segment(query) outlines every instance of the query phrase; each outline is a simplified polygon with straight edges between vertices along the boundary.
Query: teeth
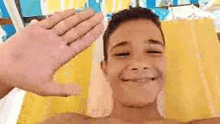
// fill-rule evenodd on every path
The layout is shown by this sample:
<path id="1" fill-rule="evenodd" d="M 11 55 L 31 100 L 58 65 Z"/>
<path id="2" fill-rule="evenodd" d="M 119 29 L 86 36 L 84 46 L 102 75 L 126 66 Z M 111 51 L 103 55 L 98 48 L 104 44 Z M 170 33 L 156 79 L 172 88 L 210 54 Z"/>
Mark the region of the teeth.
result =
<path id="1" fill-rule="evenodd" d="M 121 79 L 126 82 L 127 82 L 127 81 L 135 83 L 150 83 L 156 79 L 154 78 L 143 78 L 139 79 L 135 79 L 131 80 L 125 79 Z"/>
<path id="2" fill-rule="evenodd" d="M 139 80 L 134 80 L 134 82 L 140 83 L 144 83 L 149 82 L 149 79 L 137 79 Z"/>

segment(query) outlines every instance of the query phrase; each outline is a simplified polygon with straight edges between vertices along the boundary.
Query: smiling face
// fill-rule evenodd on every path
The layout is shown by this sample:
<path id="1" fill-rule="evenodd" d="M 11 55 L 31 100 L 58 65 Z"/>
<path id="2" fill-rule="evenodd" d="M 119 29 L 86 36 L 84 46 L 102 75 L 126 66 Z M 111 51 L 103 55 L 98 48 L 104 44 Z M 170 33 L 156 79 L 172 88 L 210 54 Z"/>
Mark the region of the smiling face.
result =
<path id="1" fill-rule="evenodd" d="M 157 96 L 159 92 L 162 88 L 164 84 L 165 80 L 165 66 L 166 62 L 164 54 L 164 43 L 161 32 L 157 26 L 151 21 L 144 19 L 135 19 L 122 23 L 112 34 L 109 39 L 108 47 L 107 49 L 108 57 L 107 61 L 102 61 L 101 66 L 104 73 L 107 79 L 110 83 L 113 93 L 114 100 L 117 100 L 124 105 L 132 107 L 144 107 L 150 103 L 155 102 Z"/>

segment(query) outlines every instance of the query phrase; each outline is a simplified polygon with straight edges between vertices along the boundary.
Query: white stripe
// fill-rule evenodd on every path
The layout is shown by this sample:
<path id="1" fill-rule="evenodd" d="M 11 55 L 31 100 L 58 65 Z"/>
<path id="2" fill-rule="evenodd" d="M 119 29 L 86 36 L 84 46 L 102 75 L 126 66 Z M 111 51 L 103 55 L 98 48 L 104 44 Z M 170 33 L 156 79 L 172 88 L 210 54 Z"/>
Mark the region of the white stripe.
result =
<path id="1" fill-rule="evenodd" d="M 208 82 L 205 76 L 204 69 L 203 65 L 202 67 L 202 62 L 200 53 L 197 53 L 198 65 L 198 69 L 201 75 L 200 74 L 202 81 L 206 94 L 206 98 L 208 99 L 209 104 L 209 108 L 213 116 L 216 117 L 217 115 L 215 107 L 213 100 L 215 100 L 211 97 L 210 93 L 211 95 L 210 91 L 210 88 L 208 84 Z M 198 50 L 199 52 L 198 43 L 197 45 L 196 35 L 193 28 L 195 27 L 194 24 L 195 26 L 194 22 L 196 21 L 190 21 L 191 23 L 192 38 L 193 38 L 192 40 L 194 44 L 194 46 L 197 52 Z"/>
<path id="2" fill-rule="evenodd" d="M 139 0 L 139 5 L 142 7 L 146 7 L 147 3 L 146 5 L 146 0 Z"/>
<path id="3" fill-rule="evenodd" d="M 119 0 L 118 10 L 120 10 L 118 11 L 122 10 L 122 4 L 123 0 Z"/>
<path id="4" fill-rule="evenodd" d="M 9 14 L 14 25 L 17 32 L 20 32 L 24 27 L 23 22 L 21 18 L 16 5 L 14 0 L 3 0 L 3 2 L 4 2 Z"/>
<path id="5" fill-rule="evenodd" d="M 94 44 L 95 46 L 93 53 L 92 67 L 90 80 L 89 93 L 87 104 L 87 112 L 86 114 L 93 117 L 105 117 L 109 115 L 110 114 L 113 107 L 113 103 L 111 93 L 112 95 L 112 92 L 110 86 L 105 80 L 105 78 L 103 74 L 102 73 L 100 66 L 100 61 L 103 60 L 103 44 L 102 37 L 99 37 Z M 107 27 L 107 21 L 104 22 L 105 28 Z M 95 110 L 95 114 L 94 112 Z M 101 103 L 103 104 L 100 104 Z"/>
<path id="6" fill-rule="evenodd" d="M 65 9 L 65 0 L 61 0 L 61 11 L 64 11 Z"/>
<path id="7" fill-rule="evenodd" d="M 86 0 L 86 4 L 88 8 L 89 6 L 89 0 Z"/>
<path id="8" fill-rule="evenodd" d="M 105 3 L 105 0 L 102 0 L 101 5 L 101 10 L 104 14 L 105 12 L 105 8 L 104 10 Z M 104 16 L 105 16 L 106 15 L 104 15 Z"/>
<path id="9" fill-rule="evenodd" d="M 2 109 L 0 111 L 0 123 L 3 124 L 16 124 L 17 122 L 18 117 L 22 107 L 24 97 L 26 92 L 17 88 L 14 88 L 11 92 L 4 97 L 1 102 L 3 103 L 1 105 Z"/>
<path id="10" fill-rule="evenodd" d="M 26 91 L 19 89 L 15 88 L 15 89 L 17 92 L 15 97 L 13 101 L 14 101 L 10 112 L 10 117 L 11 117 L 7 123 L 8 124 L 16 124 L 20 113 L 22 108 L 22 106 L 26 92 Z"/>
<path id="11" fill-rule="evenodd" d="M 74 6 L 74 0 L 69 0 L 68 10 L 69 9 L 70 9 L 74 8 L 73 4 Z"/>
<path id="12" fill-rule="evenodd" d="M 47 6 L 46 1 L 47 0 L 40 0 L 41 9 L 42 15 L 46 15 L 47 13 L 46 4 Z"/>
<path id="13" fill-rule="evenodd" d="M 155 6 L 158 7 L 159 7 L 160 1 L 161 0 L 155 0 Z"/>
<path id="14" fill-rule="evenodd" d="M 136 6 L 136 0 L 131 0 L 131 6 L 134 7 Z"/>
<path id="15" fill-rule="evenodd" d="M 103 21 L 106 22 L 108 21 L 108 19 L 106 15 L 106 12 L 104 7 L 106 3 L 105 4 L 105 0 L 102 0 L 101 6 L 101 10 L 104 16 L 104 17 Z"/>
<path id="16" fill-rule="evenodd" d="M 115 5 L 115 0 L 112 0 L 112 9 L 113 7 L 112 11 L 114 14 L 116 10 Z"/>

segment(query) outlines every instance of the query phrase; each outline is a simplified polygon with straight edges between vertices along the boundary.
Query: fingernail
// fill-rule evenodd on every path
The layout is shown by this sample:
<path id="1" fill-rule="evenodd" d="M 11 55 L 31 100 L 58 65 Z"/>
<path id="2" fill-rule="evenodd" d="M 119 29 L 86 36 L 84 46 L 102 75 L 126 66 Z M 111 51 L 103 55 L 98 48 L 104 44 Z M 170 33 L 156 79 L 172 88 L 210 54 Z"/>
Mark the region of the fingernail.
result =
<path id="1" fill-rule="evenodd" d="M 33 24 L 39 22 L 35 19 L 31 20 L 31 23 Z"/>

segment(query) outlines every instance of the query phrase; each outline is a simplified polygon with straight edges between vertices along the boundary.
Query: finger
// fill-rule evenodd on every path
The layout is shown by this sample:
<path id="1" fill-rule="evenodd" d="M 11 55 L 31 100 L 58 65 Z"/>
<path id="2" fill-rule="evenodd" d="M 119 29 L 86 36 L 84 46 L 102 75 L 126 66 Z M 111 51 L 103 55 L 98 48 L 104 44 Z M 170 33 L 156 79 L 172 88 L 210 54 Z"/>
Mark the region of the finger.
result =
<path id="1" fill-rule="evenodd" d="M 71 52 L 73 53 L 69 53 L 73 55 L 70 57 L 73 57 L 78 54 L 78 53 L 82 51 L 91 45 L 102 33 L 104 29 L 104 27 L 102 23 L 100 23 L 89 32 L 84 36 L 81 38 L 70 44 Z"/>
<path id="2" fill-rule="evenodd" d="M 42 20 L 42 21 L 38 24 L 44 28 L 50 29 L 51 28 L 61 21 L 69 17 L 70 17 L 70 16 L 75 14 L 75 10 L 73 9 L 68 9 L 70 10 L 66 10 L 63 12 L 57 12 L 53 15 L 51 16 L 47 19 Z"/>
<path id="3" fill-rule="evenodd" d="M 41 86 L 41 90 L 40 90 L 37 92 L 36 93 L 42 96 L 60 96 L 65 97 L 69 96 L 76 95 L 80 94 L 81 90 L 81 88 L 75 84 L 70 84 L 63 86 L 61 86 L 54 82 L 49 82 L 51 83 L 46 83 L 45 85 Z"/>
<path id="4" fill-rule="evenodd" d="M 70 59 L 74 57 L 79 53 L 91 45 L 102 33 L 104 29 L 104 27 L 102 23 L 101 23 L 96 26 L 89 32 L 85 35 L 79 39 L 78 39 L 74 42 L 72 43 L 68 46 L 65 45 L 65 49 L 61 49 L 63 50 L 59 53 L 62 53 L 62 57 L 59 57 L 59 60 L 61 64 L 62 65 L 69 61 Z"/>
<path id="5" fill-rule="evenodd" d="M 70 29 L 78 24 L 83 21 L 93 16 L 94 15 L 94 11 L 91 9 L 87 9 L 86 11 L 81 13 L 77 13 L 74 15 L 61 21 L 55 26 L 54 27 L 53 29 L 54 31 L 57 35 L 61 35 L 65 33 L 66 31 L 70 30 Z"/>
<path id="6" fill-rule="evenodd" d="M 84 35 L 98 24 L 100 23 L 103 18 L 103 15 L 100 13 L 95 14 L 93 17 L 92 17 L 86 21 L 83 22 L 79 24 L 74 28 L 73 28 L 67 32 L 62 36 L 64 41 L 68 42 L 66 43 L 69 44 L 80 37 Z"/>
<path id="7" fill-rule="evenodd" d="M 31 19 L 31 24 L 35 24 L 39 21 L 37 19 L 33 19 L 32 21 Z"/>

